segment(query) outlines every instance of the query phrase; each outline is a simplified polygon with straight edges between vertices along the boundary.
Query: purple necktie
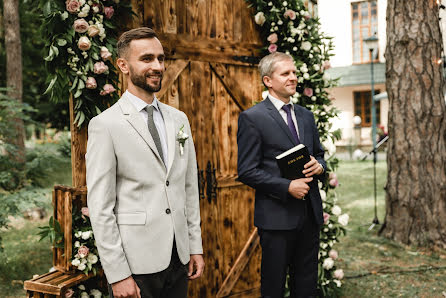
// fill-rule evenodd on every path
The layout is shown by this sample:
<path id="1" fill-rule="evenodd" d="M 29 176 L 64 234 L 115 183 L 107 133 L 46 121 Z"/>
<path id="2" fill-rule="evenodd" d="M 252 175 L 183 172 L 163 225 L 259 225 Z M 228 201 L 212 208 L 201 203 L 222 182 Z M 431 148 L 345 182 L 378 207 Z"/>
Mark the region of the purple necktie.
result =
<path id="1" fill-rule="evenodd" d="M 288 126 L 293 136 L 297 143 L 298 144 L 300 144 L 301 143 L 298 136 L 294 122 L 291 115 L 291 107 L 293 107 L 289 104 L 285 105 L 281 108 L 287 113 L 287 120 Z"/>

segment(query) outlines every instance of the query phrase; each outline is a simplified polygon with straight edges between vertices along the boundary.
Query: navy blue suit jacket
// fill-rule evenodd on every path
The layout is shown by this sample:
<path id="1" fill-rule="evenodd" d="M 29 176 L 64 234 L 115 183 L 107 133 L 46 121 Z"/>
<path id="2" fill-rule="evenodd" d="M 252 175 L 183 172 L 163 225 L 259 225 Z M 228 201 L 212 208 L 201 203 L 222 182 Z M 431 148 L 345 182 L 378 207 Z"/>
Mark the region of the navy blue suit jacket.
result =
<path id="1" fill-rule="evenodd" d="M 297 228 L 304 219 L 306 202 L 292 197 L 288 192 L 290 180 L 282 178 L 275 157 L 287 150 L 297 145 L 286 123 L 272 102 L 268 98 L 243 112 L 239 115 L 237 136 L 238 150 L 238 179 L 256 190 L 254 225 L 260 228 L 271 230 L 285 230 Z M 320 143 L 319 136 L 313 114 L 308 110 L 298 105 L 294 105 L 294 109 L 298 126 L 300 141 L 307 147 L 310 152 L 326 170 L 326 164 L 324 160 L 324 151 Z M 313 176 L 313 181 L 309 183 L 310 189 L 306 197 L 311 202 L 317 224 L 323 224 L 322 203 L 318 187 L 318 179 L 321 180 L 326 176 L 323 174 L 318 176 Z"/>

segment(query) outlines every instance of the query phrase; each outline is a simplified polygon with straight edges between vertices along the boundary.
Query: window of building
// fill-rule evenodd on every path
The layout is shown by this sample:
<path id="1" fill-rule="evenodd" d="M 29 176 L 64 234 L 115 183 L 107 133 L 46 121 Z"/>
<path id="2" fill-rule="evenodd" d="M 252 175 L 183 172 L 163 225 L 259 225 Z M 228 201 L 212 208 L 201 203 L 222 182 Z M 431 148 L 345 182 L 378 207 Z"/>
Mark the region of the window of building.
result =
<path id="1" fill-rule="evenodd" d="M 377 0 L 369 1 L 357 2 L 351 3 L 352 9 L 352 34 L 353 56 L 353 63 L 367 63 L 371 61 L 370 53 L 367 47 L 362 40 L 366 39 L 376 33 L 378 29 L 377 8 Z"/>
<path id="2" fill-rule="evenodd" d="M 355 116 L 360 116 L 362 121 L 361 122 L 361 127 L 371 127 L 372 123 L 371 104 L 371 91 L 362 91 L 358 92 L 354 92 L 354 110 Z M 375 103 L 376 105 L 376 109 L 377 125 L 380 124 L 380 103 L 379 101 Z M 375 90 L 375 95 L 380 93 L 380 90 Z"/>

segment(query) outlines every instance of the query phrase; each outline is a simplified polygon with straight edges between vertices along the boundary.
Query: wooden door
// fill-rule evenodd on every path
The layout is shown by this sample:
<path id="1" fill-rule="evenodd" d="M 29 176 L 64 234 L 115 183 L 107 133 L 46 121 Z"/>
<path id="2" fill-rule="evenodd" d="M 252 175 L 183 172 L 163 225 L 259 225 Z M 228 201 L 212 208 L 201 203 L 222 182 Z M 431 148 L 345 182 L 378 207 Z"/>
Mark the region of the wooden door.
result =
<path id="1" fill-rule="evenodd" d="M 135 27 L 143 25 L 153 28 L 159 35 L 167 56 L 167 68 L 158 97 L 164 102 L 185 112 L 189 119 L 196 148 L 200 179 L 200 201 L 204 255 L 206 267 L 203 277 L 190 283 L 189 297 L 258 297 L 260 292 L 260 251 L 256 230 L 253 225 L 254 203 L 254 191 L 237 181 L 237 146 L 236 139 L 238 114 L 260 99 L 262 88 L 256 65 L 261 45 L 259 34 L 256 30 L 251 11 L 244 0 L 165 0 L 143 1 L 133 0 L 132 4 L 137 17 L 134 22 Z"/>

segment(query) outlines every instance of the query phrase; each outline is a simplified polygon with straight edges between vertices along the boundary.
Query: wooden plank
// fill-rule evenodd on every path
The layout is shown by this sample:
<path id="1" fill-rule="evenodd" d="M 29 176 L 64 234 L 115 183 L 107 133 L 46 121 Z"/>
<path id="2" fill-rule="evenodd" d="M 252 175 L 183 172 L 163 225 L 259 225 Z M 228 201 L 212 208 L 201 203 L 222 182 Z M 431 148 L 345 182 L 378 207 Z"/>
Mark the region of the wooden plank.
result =
<path id="1" fill-rule="evenodd" d="M 131 20 L 131 26 L 128 27 L 133 28 L 135 28 L 143 26 L 144 18 L 144 5 L 142 0 L 131 0 L 132 11 L 136 14 L 136 16 L 132 16 L 130 22 Z"/>
<path id="2" fill-rule="evenodd" d="M 235 187 L 244 185 L 244 184 L 236 180 L 238 176 L 237 175 L 233 175 L 231 176 L 225 176 L 227 177 L 222 176 L 217 178 L 217 186 L 218 188 Z"/>
<path id="3" fill-rule="evenodd" d="M 210 63 L 211 68 L 220 80 L 223 85 L 228 93 L 234 101 L 235 103 L 242 111 L 247 109 L 252 106 L 252 102 L 250 98 L 246 93 L 240 82 L 231 77 L 228 71 L 222 64 L 218 63 Z"/>
<path id="4" fill-rule="evenodd" d="M 72 197 L 71 192 L 65 192 L 64 203 L 64 209 L 65 219 L 64 226 L 62 227 L 64 234 L 64 254 L 65 262 L 64 267 L 67 272 L 71 269 L 72 246 Z"/>
<path id="5" fill-rule="evenodd" d="M 183 34 L 187 32 L 186 23 L 186 16 L 187 12 L 186 10 L 187 4 L 185 0 L 175 0 L 176 14 L 177 34 Z"/>
<path id="6" fill-rule="evenodd" d="M 260 58 L 260 49 L 263 45 L 256 43 L 236 42 L 229 40 L 221 40 L 204 37 L 197 38 L 187 34 L 163 34 L 159 34 L 159 38 L 164 48 L 166 54 L 169 59 L 179 59 L 199 61 L 210 62 L 215 62 L 239 65 L 255 65 L 259 62 L 257 60 L 251 63 L 240 61 L 239 60 L 241 56 L 253 57 L 256 59 Z"/>
<path id="7" fill-rule="evenodd" d="M 178 59 L 169 64 L 164 74 L 162 82 L 162 86 L 161 90 L 155 95 L 159 98 L 163 97 L 167 90 L 171 88 L 172 84 L 176 81 L 181 72 L 186 68 L 190 61 L 186 60 Z"/>
<path id="8" fill-rule="evenodd" d="M 162 2 L 161 9 L 159 12 L 161 16 L 162 25 L 162 29 L 161 29 L 163 33 L 167 33 L 176 34 L 177 32 L 176 8 L 176 1 L 174 0 L 165 0 L 163 1 Z"/>
<path id="9" fill-rule="evenodd" d="M 77 128 L 77 124 L 74 124 L 74 107 L 73 98 L 70 94 L 69 102 L 70 120 L 71 142 L 71 153 L 72 175 L 72 185 L 75 187 L 82 186 L 86 186 L 86 169 L 85 158 L 87 142 L 87 128 L 84 124 L 81 128 Z"/>
<path id="10" fill-rule="evenodd" d="M 236 293 L 224 297 L 230 298 L 257 298 L 261 296 L 261 290 L 260 286 L 249 290 Z"/>
<path id="11" fill-rule="evenodd" d="M 260 239 L 257 232 L 257 228 L 255 228 L 251 234 L 250 237 L 244 247 L 234 264 L 231 270 L 224 281 L 218 293 L 217 292 L 217 297 L 225 297 L 229 295 L 231 291 L 249 260 L 255 251 L 256 247 L 260 244 Z"/>
<path id="12" fill-rule="evenodd" d="M 231 15 L 233 15 L 233 36 L 232 40 L 239 42 L 243 41 L 243 31 L 246 29 L 242 27 L 243 23 L 242 16 L 242 11 L 246 10 L 247 4 L 248 3 L 243 0 L 233 0 L 233 6 Z"/>

